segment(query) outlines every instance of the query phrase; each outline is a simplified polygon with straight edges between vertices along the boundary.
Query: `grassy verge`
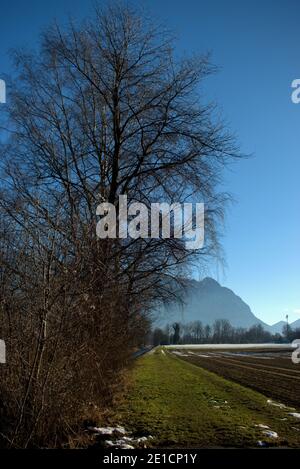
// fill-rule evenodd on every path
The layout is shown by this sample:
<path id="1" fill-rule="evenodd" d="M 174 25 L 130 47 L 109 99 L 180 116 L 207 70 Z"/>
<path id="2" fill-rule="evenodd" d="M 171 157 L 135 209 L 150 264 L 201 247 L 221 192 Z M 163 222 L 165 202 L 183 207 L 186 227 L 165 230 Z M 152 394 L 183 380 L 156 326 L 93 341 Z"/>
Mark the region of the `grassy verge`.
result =
<path id="1" fill-rule="evenodd" d="M 119 406 L 116 419 L 130 431 L 139 435 L 153 435 L 153 446 L 174 447 L 257 447 L 259 440 L 271 446 L 300 446 L 300 421 L 289 415 L 290 410 L 277 408 L 267 403 L 267 397 L 250 389 L 229 381 L 201 368 L 183 361 L 171 354 L 158 349 L 152 354 L 139 358 L 132 372 L 132 384 L 123 403 Z M 256 425 L 268 425 L 270 430 L 278 433 L 278 438 L 271 438 L 263 433 L 265 429 Z"/>

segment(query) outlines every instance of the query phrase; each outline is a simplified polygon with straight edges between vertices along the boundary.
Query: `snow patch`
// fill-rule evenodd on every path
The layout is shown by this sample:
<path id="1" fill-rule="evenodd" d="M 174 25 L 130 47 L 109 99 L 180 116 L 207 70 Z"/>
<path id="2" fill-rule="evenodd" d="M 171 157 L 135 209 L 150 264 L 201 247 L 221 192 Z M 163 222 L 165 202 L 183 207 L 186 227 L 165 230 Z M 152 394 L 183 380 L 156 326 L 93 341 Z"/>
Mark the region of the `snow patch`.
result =
<path id="1" fill-rule="evenodd" d="M 267 446 L 266 443 L 260 440 L 257 442 L 257 444 L 258 446 L 263 447 Z"/>
<path id="2" fill-rule="evenodd" d="M 176 351 L 171 352 L 174 354 L 179 356 L 188 357 L 189 355 L 185 353 L 178 351 L 174 350 Z"/>
<path id="3" fill-rule="evenodd" d="M 128 444 L 123 441 L 125 440 L 118 440 L 114 442 L 110 440 L 106 440 L 105 442 L 106 446 L 111 447 L 117 447 L 121 449 L 135 449 L 134 446 Z"/>
<path id="4" fill-rule="evenodd" d="M 296 345 L 288 344 L 275 344 L 266 343 L 262 344 L 194 344 L 166 345 L 165 347 L 168 349 L 183 349 L 216 350 L 241 350 L 248 349 L 247 350 L 267 349 L 271 351 L 274 350 L 287 350 L 291 349 L 292 350 L 296 348 Z"/>
<path id="5" fill-rule="evenodd" d="M 136 438 L 138 439 L 134 440 L 138 443 L 142 443 L 147 441 L 149 437 L 150 438 L 151 437 L 152 439 L 151 435 L 150 437 L 143 436 L 145 437 Z"/>
<path id="6" fill-rule="evenodd" d="M 277 403 L 273 401 L 270 398 L 269 400 L 268 398 L 267 403 L 276 407 L 280 407 L 279 408 L 283 409 L 287 408 L 286 405 L 285 405 L 281 403 Z"/>
<path id="7" fill-rule="evenodd" d="M 300 429 L 296 427 L 292 426 L 291 428 L 297 431 L 298 433 L 300 430 Z"/>
<path id="8" fill-rule="evenodd" d="M 87 429 L 96 435 L 94 436 L 102 436 L 101 440 L 105 447 L 112 447 L 122 449 L 134 449 L 138 447 L 142 447 L 146 448 L 146 441 L 153 438 L 151 435 L 147 436 L 137 437 L 127 436 L 125 428 L 121 426 L 111 427 L 91 427 L 91 426 Z M 110 435 L 111 439 L 105 439 Z"/>
<path id="9" fill-rule="evenodd" d="M 261 433 L 264 433 L 267 437 L 272 438 L 278 438 L 278 436 L 277 432 L 270 430 L 265 430 Z"/>
<path id="10" fill-rule="evenodd" d="M 114 434 L 125 435 L 126 431 L 125 431 L 124 427 L 119 426 L 115 427 L 111 427 L 107 426 L 109 427 L 88 427 L 88 430 L 94 433 L 96 433 L 102 435 L 112 435 Z"/>
<path id="11" fill-rule="evenodd" d="M 288 414 L 298 419 L 300 419 L 300 413 L 295 412 L 291 412 Z"/>

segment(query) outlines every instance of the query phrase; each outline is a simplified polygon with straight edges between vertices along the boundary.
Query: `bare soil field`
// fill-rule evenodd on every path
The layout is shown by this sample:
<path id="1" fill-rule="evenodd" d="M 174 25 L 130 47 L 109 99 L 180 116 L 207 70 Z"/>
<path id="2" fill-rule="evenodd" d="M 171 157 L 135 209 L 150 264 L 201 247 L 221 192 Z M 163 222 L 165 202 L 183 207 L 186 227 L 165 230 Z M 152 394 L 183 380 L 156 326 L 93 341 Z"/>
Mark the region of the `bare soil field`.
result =
<path id="1" fill-rule="evenodd" d="M 300 366 L 293 363 L 291 359 L 291 351 L 269 351 L 241 352 L 213 351 L 198 351 L 194 348 L 191 350 L 175 350 L 170 352 L 182 359 L 200 367 L 213 372 L 225 378 L 236 382 L 251 388 L 262 393 L 271 398 L 273 398 L 286 405 L 300 406 Z"/>

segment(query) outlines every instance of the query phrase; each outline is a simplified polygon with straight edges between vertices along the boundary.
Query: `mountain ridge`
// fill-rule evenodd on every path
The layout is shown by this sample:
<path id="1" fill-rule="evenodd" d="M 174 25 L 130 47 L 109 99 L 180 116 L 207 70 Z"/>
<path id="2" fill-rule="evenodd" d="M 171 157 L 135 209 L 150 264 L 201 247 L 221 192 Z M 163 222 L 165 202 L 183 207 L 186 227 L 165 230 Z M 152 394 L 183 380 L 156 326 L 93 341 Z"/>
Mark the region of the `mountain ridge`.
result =
<path id="1" fill-rule="evenodd" d="M 161 319 L 164 323 L 178 321 L 176 322 L 187 323 L 199 320 L 204 324 L 212 325 L 216 319 L 226 319 L 235 327 L 249 328 L 251 326 L 260 324 L 264 329 L 272 333 L 282 332 L 282 328 L 285 324 L 284 320 L 271 325 L 267 324 L 256 316 L 254 314 L 248 304 L 230 288 L 222 286 L 218 281 L 210 277 L 206 277 L 200 281 L 193 279 L 185 279 L 185 292 L 183 296 L 183 305 L 175 303 L 161 309 L 159 314 Z M 298 322 L 297 327 L 300 327 L 300 319 L 294 322 Z"/>

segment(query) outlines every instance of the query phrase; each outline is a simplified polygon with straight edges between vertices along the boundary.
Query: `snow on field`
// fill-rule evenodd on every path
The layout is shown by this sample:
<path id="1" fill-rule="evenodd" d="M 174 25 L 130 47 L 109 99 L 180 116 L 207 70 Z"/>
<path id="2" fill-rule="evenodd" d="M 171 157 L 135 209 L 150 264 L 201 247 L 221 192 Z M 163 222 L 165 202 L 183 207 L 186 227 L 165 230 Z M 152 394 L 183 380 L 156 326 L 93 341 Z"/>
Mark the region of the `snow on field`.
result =
<path id="1" fill-rule="evenodd" d="M 274 354 L 271 356 L 267 356 L 259 354 L 251 353 L 251 357 L 254 358 L 258 358 L 262 360 L 274 360 L 274 358 L 282 358 L 282 355 L 278 354 L 279 353 Z M 287 358 L 285 355 L 283 358 Z M 245 356 L 244 354 L 243 356 Z"/>
<path id="2" fill-rule="evenodd" d="M 272 344 L 269 343 L 265 344 L 190 344 L 168 345 L 163 346 L 168 349 L 188 349 L 211 350 L 224 350 L 228 349 L 241 350 L 260 349 L 277 350 L 281 350 L 292 349 L 297 348 L 297 345 L 289 344 Z"/>
<path id="3" fill-rule="evenodd" d="M 121 426 L 112 427 L 108 426 L 109 427 L 88 427 L 89 431 L 95 434 L 96 437 L 101 438 L 101 439 L 105 447 L 112 447 L 122 449 L 134 449 L 138 447 L 142 447 L 146 448 L 147 440 L 153 439 L 152 435 L 147 436 L 137 437 L 127 436 L 125 428 Z M 110 439 L 106 439 L 109 435 Z"/>
<path id="4" fill-rule="evenodd" d="M 207 358 L 212 356 L 216 354 L 210 354 L 212 353 L 208 354 L 210 355 L 196 352 L 188 351 L 188 356 L 194 355 L 195 356 L 199 357 L 203 357 Z M 174 353 L 173 351 L 172 353 Z"/>
<path id="5" fill-rule="evenodd" d="M 272 405 L 281 409 L 284 409 L 288 407 L 284 404 L 275 402 L 270 399 L 268 399 L 267 402 L 269 405 Z"/>
<path id="6" fill-rule="evenodd" d="M 211 399 L 208 399 L 209 404 L 212 404 L 213 407 L 217 409 L 219 409 L 230 408 L 230 407 L 227 400 L 210 398 Z"/>
<path id="7" fill-rule="evenodd" d="M 105 440 L 105 445 L 109 447 L 113 447 L 122 449 L 126 449 L 145 448 L 147 447 L 146 444 L 148 440 L 153 439 L 151 435 L 147 437 L 145 436 L 137 438 L 123 436 L 121 439 L 118 439 L 114 441 L 110 440 Z"/>
<path id="8" fill-rule="evenodd" d="M 278 438 L 278 436 L 277 432 L 270 430 L 263 430 L 263 432 L 261 432 L 267 436 L 267 437 L 272 438 Z"/>
<path id="9" fill-rule="evenodd" d="M 134 446 L 130 445 L 123 440 L 117 440 L 114 442 L 110 440 L 106 440 L 106 442 L 105 442 L 108 447 L 116 447 L 122 449 L 135 449 Z"/>
<path id="10" fill-rule="evenodd" d="M 224 356 L 235 357 L 241 357 L 245 358 L 248 354 L 247 351 L 242 352 L 238 353 L 239 352 L 234 352 L 222 351 L 222 355 Z M 251 357 L 254 358 L 265 359 L 269 360 L 273 360 L 274 358 L 274 356 L 263 356 L 259 353 L 255 354 L 256 353 L 251 353 Z"/>
<path id="11" fill-rule="evenodd" d="M 254 426 L 262 429 L 262 434 L 263 434 L 269 438 L 278 438 L 278 433 L 270 429 L 269 425 L 259 424 Z M 258 446 L 267 446 L 267 443 L 263 441 L 259 440 L 258 442 Z"/>
<path id="12" fill-rule="evenodd" d="M 114 434 L 119 435 L 124 435 L 126 432 L 124 428 L 125 427 L 117 426 L 115 427 L 88 427 L 88 430 L 94 433 L 96 433 L 102 435 L 109 435 L 109 436 Z"/>
<path id="13" fill-rule="evenodd" d="M 258 446 L 263 447 L 267 446 L 268 445 L 264 442 L 260 440 L 257 442 Z"/>
<path id="14" fill-rule="evenodd" d="M 268 398 L 267 403 L 276 407 L 282 408 L 282 409 L 287 407 L 285 405 L 281 403 L 277 403 L 269 399 Z"/>
<path id="15" fill-rule="evenodd" d="M 298 419 L 300 419 L 300 413 L 295 412 L 292 412 L 288 414 Z"/>
<path id="16" fill-rule="evenodd" d="M 278 437 L 278 433 L 269 429 L 270 428 L 266 425 L 260 424 L 259 425 L 255 425 L 256 427 L 265 428 L 265 430 L 262 430 L 262 433 L 267 437 L 273 439 L 271 438 L 277 439 Z M 258 446 L 263 447 L 268 446 L 268 443 L 264 441 L 260 440 L 257 442 Z"/>
<path id="17" fill-rule="evenodd" d="M 189 357 L 188 356 L 190 355 L 188 354 L 183 353 L 179 351 L 174 350 L 176 351 L 174 351 L 171 353 L 179 356 Z"/>
<path id="18" fill-rule="evenodd" d="M 270 399 L 268 399 L 267 402 L 268 404 L 272 405 L 281 409 L 290 410 L 296 410 L 295 408 L 289 407 L 284 404 L 275 402 Z M 300 413 L 298 412 L 288 412 L 287 416 L 288 415 L 297 419 L 300 419 Z M 288 419 L 286 418 L 281 418 L 280 420 L 284 421 Z M 299 429 L 296 430 L 300 431 Z M 292 428 L 294 428 L 293 426 Z"/>

